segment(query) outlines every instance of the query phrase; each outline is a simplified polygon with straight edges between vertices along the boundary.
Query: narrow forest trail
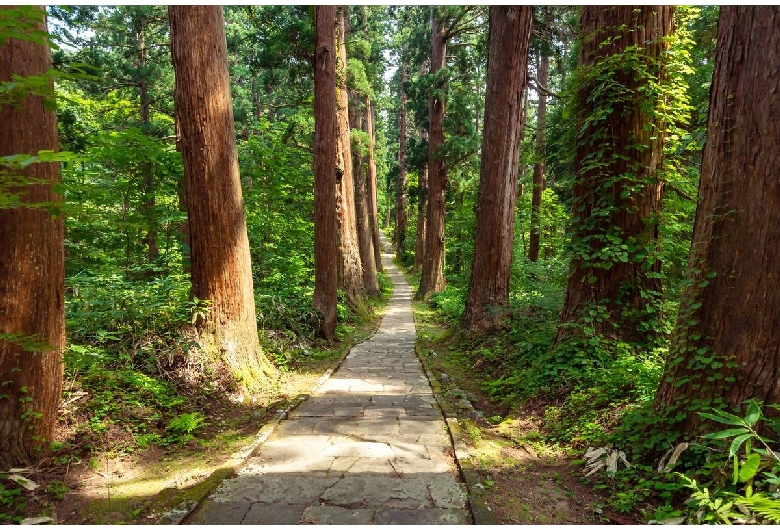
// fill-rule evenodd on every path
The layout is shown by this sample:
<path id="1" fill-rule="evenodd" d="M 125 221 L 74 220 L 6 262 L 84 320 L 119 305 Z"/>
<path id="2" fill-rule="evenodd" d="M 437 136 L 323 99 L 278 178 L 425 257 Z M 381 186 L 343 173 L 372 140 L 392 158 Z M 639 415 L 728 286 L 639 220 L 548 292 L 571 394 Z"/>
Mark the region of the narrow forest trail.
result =
<path id="1" fill-rule="evenodd" d="M 235 477 L 222 483 L 187 522 L 195 524 L 468 524 L 471 518 L 467 505 L 465 485 L 461 483 L 453 457 L 454 451 L 442 414 L 434 398 L 430 384 L 415 353 L 415 327 L 412 311 L 410 285 L 392 262 L 390 254 L 383 253 L 383 263 L 394 285 L 394 291 L 379 329 L 372 338 L 354 347 L 337 370 L 279 425 L 269 440 L 257 450 Z"/>

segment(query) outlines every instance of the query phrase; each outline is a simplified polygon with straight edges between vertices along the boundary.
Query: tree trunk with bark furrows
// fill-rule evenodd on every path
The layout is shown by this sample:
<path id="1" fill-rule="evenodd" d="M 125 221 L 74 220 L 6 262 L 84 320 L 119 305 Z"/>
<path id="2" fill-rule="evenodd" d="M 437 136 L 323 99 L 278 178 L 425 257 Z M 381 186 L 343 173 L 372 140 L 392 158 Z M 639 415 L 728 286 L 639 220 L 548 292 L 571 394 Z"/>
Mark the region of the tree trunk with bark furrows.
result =
<path id="1" fill-rule="evenodd" d="M 371 296 L 379 296 L 380 292 L 373 252 L 373 240 L 369 212 L 368 198 L 366 194 L 367 160 L 359 150 L 352 150 L 353 166 L 354 201 L 355 207 L 359 254 L 363 268 L 363 283 L 367 292 Z M 361 130 L 364 124 L 363 112 L 368 112 L 368 108 L 362 108 L 360 99 L 352 94 L 349 107 L 349 119 L 351 128 Z"/>
<path id="2" fill-rule="evenodd" d="M 710 407 L 740 408 L 746 399 L 757 399 L 767 404 L 780 402 L 780 291 L 778 287 L 780 252 L 780 200 L 778 142 L 780 133 L 780 56 L 780 7 L 722 6 L 720 14 L 706 141 L 703 153 L 699 198 L 689 262 L 689 284 L 681 300 L 678 321 L 665 374 L 655 399 L 655 408 L 661 413 L 669 411 L 671 427 L 693 438 L 705 429 L 696 411 L 708 411 Z M 682 420 L 674 421 L 674 413 L 686 413 Z"/>
<path id="3" fill-rule="evenodd" d="M 56 208 L 61 199 L 51 188 L 60 181 L 58 165 L 50 162 L 33 164 L 23 170 L 10 170 L 8 175 L 0 176 L 0 195 L 18 195 L 24 204 L 39 203 L 34 207 L 19 206 L 0 208 L 0 336 L 0 470 L 26 466 L 34 463 L 47 452 L 53 437 L 62 386 L 63 368 L 62 359 L 65 347 L 63 218 L 58 214 L 55 218 L 43 205 Z M 45 106 L 43 97 L 29 95 L 20 100 L 18 105 L 4 104 L 0 109 L 0 156 L 24 154 L 36 156 L 42 150 L 58 151 L 56 115 Z M 0 42 L 0 82 L 11 82 L 12 75 L 29 76 L 42 74 L 52 67 L 49 45 L 13 39 Z M 45 15 L 42 9 L 33 29 L 46 31 Z M 17 182 L 11 182 L 9 175 L 18 175 Z"/>
<path id="4" fill-rule="evenodd" d="M 516 192 L 517 188 L 519 152 L 523 126 L 523 97 L 527 80 L 527 56 L 532 24 L 532 8 L 528 6 L 491 6 L 489 20 L 489 49 L 487 82 L 479 193 L 477 205 L 475 248 L 470 284 L 462 324 L 465 329 L 483 332 L 501 322 L 501 309 L 508 305 L 511 264 L 513 250 Z"/>
<path id="5" fill-rule="evenodd" d="M 314 200 L 314 252 L 315 286 L 312 306 L 322 317 L 317 334 L 329 341 L 334 340 L 337 312 L 336 182 L 336 129 L 335 34 L 335 6 L 315 6 L 315 34 L 316 46 L 314 58 L 315 107 Z"/>
<path id="6" fill-rule="evenodd" d="M 371 232 L 373 240 L 373 247 L 375 266 L 376 270 L 380 272 L 383 270 L 381 259 L 381 251 L 379 235 L 378 207 L 377 202 L 377 180 L 376 157 L 376 142 L 375 111 L 373 103 L 367 96 L 365 100 L 366 110 L 366 131 L 369 136 L 368 169 L 367 184 L 367 189 L 369 212 L 371 219 Z"/>
<path id="7" fill-rule="evenodd" d="M 407 223 L 406 198 L 407 176 L 406 161 L 407 139 L 407 96 L 405 86 L 407 80 L 406 63 L 401 64 L 402 71 L 401 75 L 400 116 L 399 147 L 398 160 L 399 168 L 398 177 L 396 183 L 396 213 L 395 218 L 396 224 L 395 235 L 396 253 L 399 258 L 403 258 L 405 251 L 405 247 Z"/>
<path id="8" fill-rule="evenodd" d="M 535 151 L 536 159 L 534 166 L 532 190 L 532 206 L 531 210 L 529 246 L 528 255 L 530 261 L 538 261 L 539 257 L 541 228 L 540 224 L 542 196 L 545 186 L 545 138 L 547 103 L 546 95 L 541 90 L 537 90 L 539 100 L 537 112 L 537 125 Z M 549 57 L 541 51 L 537 57 L 537 84 L 547 88 L 548 82 Z"/>
<path id="9" fill-rule="evenodd" d="M 197 322 L 202 350 L 217 368 L 227 369 L 238 391 L 252 393 L 267 389 L 275 369 L 259 347 L 249 246 L 237 156 L 222 7 L 217 6 L 170 6 L 171 46 L 176 83 L 174 97 L 180 130 L 191 247 L 191 267 L 192 297 L 210 301 L 209 312 Z"/>
<path id="10" fill-rule="evenodd" d="M 444 118 L 444 101 L 441 94 L 432 94 L 429 98 L 429 150 L 425 248 L 420 283 L 415 298 L 421 300 L 432 294 L 443 290 L 445 286 L 443 273 L 444 263 L 444 230 L 445 196 L 447 176 L 440 149 L 444 142 L 443 122 Z M 446 61 L 446 30 L 442 22 L 431 11 L 431 42 L 432 46 L 430 72 L 434 74 L 444 68 Z M 439 82 L 432 88 L 439 93 L 444 90 L 443 82 Z"/>
<path id="11" fill-rule="evenodd" d="M 337 146 L 336 150 L 337 182 L 337 213 L 339 269 L 339 284 L 346 296 L 349 303 L 354 307 L 362 304 L 365 298 L 366 291 L 363 281 L 362 263 L 359 250 L 354 195 L 353 174 L 348 106 L 346 39 L 347 27 L 347 6 L 338 6 L 336 13 L 336 32 L 335 36 L 337 49 L 336 68 L 337 108 Z"/>

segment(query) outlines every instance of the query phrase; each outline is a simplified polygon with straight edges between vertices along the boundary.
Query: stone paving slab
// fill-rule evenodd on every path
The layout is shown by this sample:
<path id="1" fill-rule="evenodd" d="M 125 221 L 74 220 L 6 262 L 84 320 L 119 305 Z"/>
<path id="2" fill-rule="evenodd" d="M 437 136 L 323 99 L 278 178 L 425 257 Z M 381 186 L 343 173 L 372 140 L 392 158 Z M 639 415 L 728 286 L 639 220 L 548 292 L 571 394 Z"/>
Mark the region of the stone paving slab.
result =
<path id="1" fill-rule="evenodd" d="M 453 457 L 455 453 L 443 418 L 421 365 L 414 352 L 415 331 L 411 308 L 411 290 L 387 254 L 383 254 L 383 262 L 394 284 L 394 293 L 380 328 L 371 339 L 353 347 L 338 369 L 305 401 L 289 413 L 266 442 L 255 451 L 233 478 L 223 482 L 188 520 L 190 524 L 470 524 L 471 518 L 465 488 L 460 479 Z"/>

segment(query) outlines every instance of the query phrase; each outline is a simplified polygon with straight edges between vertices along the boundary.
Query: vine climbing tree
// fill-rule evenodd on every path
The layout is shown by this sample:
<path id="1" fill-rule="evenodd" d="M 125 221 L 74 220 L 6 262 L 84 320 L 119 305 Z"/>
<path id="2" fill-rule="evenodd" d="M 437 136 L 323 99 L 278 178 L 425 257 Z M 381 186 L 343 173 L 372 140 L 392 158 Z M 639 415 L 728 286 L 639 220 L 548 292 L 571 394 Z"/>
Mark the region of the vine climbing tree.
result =
<path id="1" fill-rule="evenodd" d="M 583 6 L 580 21 L 584 41 L 580 50 L 577 97 L 577 138 L 571 243 L 572 257 L 565 302 L 557 342 L 583 325 L 603 336 L 629 342 L 643 341 L 656 335 L 661 289 L 660 262 L 657 256 L 659 215 L 661 210 L 664 127 L 661 110 L 665 102 L 659 90 L 666 78 L 664 67 L 667 34 L 671 34 L 674 8 L 670 6 L 646 6 L 636 9 L 632 6 Z"/>

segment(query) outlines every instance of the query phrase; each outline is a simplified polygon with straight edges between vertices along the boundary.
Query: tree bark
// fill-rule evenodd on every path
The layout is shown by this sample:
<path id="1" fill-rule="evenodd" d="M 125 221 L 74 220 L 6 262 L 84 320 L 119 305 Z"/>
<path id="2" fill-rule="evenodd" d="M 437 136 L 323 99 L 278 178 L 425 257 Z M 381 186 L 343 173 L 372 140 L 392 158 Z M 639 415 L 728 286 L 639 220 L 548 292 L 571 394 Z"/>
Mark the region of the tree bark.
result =
<path id="1" fill-rule="evenodd" d="M 315 107 L 314 200 L 314 239 L 315 287 L 312 306 L 321 316 L 318 335 L 331 342 L 335 333 L 337 310 L 336 183 L 336 119 L 335 44 L 335 6 L 315 6 L 315 34 L 316 46 L 314 58 Z"/>
<path id="2" fill-rule="evenodd" d="M 657 334 L 658 304 L 661 292 L 660 263 L 656 258 L 658 239 L 658 217 L 661 211 L 662 183 L 660 173 L 663 156 L 663 125 L 655 115 L 662 104 L 660 97 L 648 99 L 647 93 L 652 93 L 652 84 L 664 82 L 662 63 L 666 44 L 663 38 L 671 33 L 674 6 L 615 6 L 583 6 L 581 16 L 581 29 L 586 38 L 580 50 L 580 63 L 586 75 L 630 48 L 648 68 L 649 76 L 642 77 L 634 67 L 621 67 L 603 71 L 608 79 L 590 79 L 578 88 L 578 144 L 575 158 L 574 215 L 572 242 L 575 252 L 572 258 L 565 302 L 556 343 L 576 330 L 586 317 L 588 309 L 598 305 L 604 318 L 592 324 L 596 332 L 608 338 L 628 342 L 645 342 Z M 593 93 L 610 90 L 610 95 L 595 99 Z"/>
<path id="3" fill-rule="evenodd" d="M 535 149 L 536 153 L 533 176 L 532 200 L 528 257 L 530 261 L 538 261 L 539 257 L 541 228 L 540 220 L 542 196 L 545 186 L 545 144 L 547 97 L 541 91 L 537 91 L 539 99 L 537 114 L 537 125 Z M 549 58 L 546 53 L 540 52 L 537 56 L 537 83 L 547 88 L 548 82 Z"/>
<path id="4" fill-rule="evenodd" d="M 227 382 L 234 384 L 241 393 L 254 393 L 268 388 L 274 368 L 259 348 L 250 254 L 238 164 L 229 79 L 223 14 L 221 6 L 169 6 L 172 55 L 176 82 L 174 99 L 182 136 L 181 141 L 191 246 L 191 268 L 192 296 L 211 303 L 209 313 L 197 322 L 201 348 L 215 365 L 231 375 Z"/>
<path id="5" fill-rule="evenodd" d="M 692 437 L 708 429 L 696 412 L 715 407 L 738 409 L 746 399 L 756 399 L 768 404 L 780 402 L 780 291 L 777 286 L 780 251 L 780 188 L 777 183 L 780 166 L 777 150 L 780 133 L 780 92 L 777 85 L 780 68 L 780 7 L 722 6 L 720 13 L 706 140 L 703 152 L 699 199 L 689 260 L 688 284 L 680 304 L 679 316 L 665 373 L 654 403 L 658 413 L 666 415 L 671 428 Z M 678 413 L 685 412 L 685 417 L 675 422 Z"/>
<path id="6" fill-rule="evenodd" d="M 356 225 L 360 258 L 362 265 L 363 283 L 367 292 L 371 296 L 379 297 L 381 291 L 379 286 L 373 251 L 373 242 L 372 229 L 369 217 L 369 200 L 366 193 L 366 179 L 368 162 L 364 163 L 364 158 L 360 150 L 352 150 L 354 199 L 356 218 Z M 368 106 L 361 110 L 361 101 L 353 94 L 350 98 L 349 114 L 350 128 L 362 130 L 364 125 L 362 112 L 369 112 Z"/>
<path id="7" fill-rule="evenodd" d="M 154 170 L 153 162 L 144 162 L 142 166 L 144 202 L 143 209 L 148 226 L 144 241 L 147 246 L 147 259 L 150 264 L 154 263 L 159 257 L 159 250 L 157 242 L 158 234 L 157 226 Z M 140 73 L 139 79 L 141 128 L 144 134 L 148 134 L 151 121 L 150 112 L 150 100 L 145 70 L 147 63 L 147 52 L 144 25 L 145 20 L 136 20 L 138 26 L 136 30 L 139 48 L 138 53 L 138 66 Z"/>
<path id="8" fill-rule="evenodd" d="M 444 142 L 443 122 L 444 118 L 444 104 L 443 93 L 446 87 L 444 81 L 437 81 L 432 89 L 432 93 L 429 99 L 429 151 L 425 249 L 420 282 L 415 298 L 421 300 L 436 292 L 442 291 L 445 286 L 443 273 L 444 263 L 444 230 L 445 196 L 447 176 L 440 149 Z M 438 72 L 446 65 L 446 30 L 442 22 L 437 19 L 433 7 L 430 20 L 431 26 L 431 42 L 432 46 L 430 70 L 432 75 Z"/>
<path id="9" fill-rule="evenodd" d="M 404 61 L 401 66 L 402 71 L 401 75 L 400 114 L 399 150 L 398 159 L 399 168 L 398 177 L 396 183 L 396 228 L 395 233 L 396 253 L 399 258 L 403 258 L 405 251 L 405 245 L 407 224 L 406 199 L 407 174 L 406 163 L 407 139 L 407 95 L 405 85 L 407 81 L 406 65 Z"/>
<path id="10" fill-rule="evenodd" d="M 379 235 L 378 207 L 377 202 L 377 181 L 376 158 L 376 140 L 375 113 L 374 104 L 367 96 L 365 101 L 366 109 L 366 131 L 369 136 L 368 169 L 367 183 L 368 187 L 369 212 L 371 217 L 371 232 L 373 240 L 373 248 L 375 267 L 380 273 L 383 269 L 381 261 L 381 251 Z"/>
<path id="11" fill-rule="evenodd" d="M 348 112 L 347 71 L 346 39 L 347 27 L 347 6 L 338 6 L 336 13 L 336 32 L 335 36 L 337 45 L 336 79 L 337 97 L 337 149 L 336 153 L 337 175 L 337 212 L 339 271 L 339 283 L 345 294 L 350 305 L 354 307 L 362 304 L 366 293 L 358 244 L 355 207 L 350 132 Z"/>
<path id="12" fill-rule="evenodd" d="M 483 139 L 476 221 L 475 249 L 470 282 L 462 324 L 465 329 L 482 332 L 499 324 L 502 316 L 500 310 L 509 304 L 509 284 L 513 246 L 519 151 L 523 127 L 523 96 L 527 80 L 527 58 L 532 25 L 532 6 L 491 6 L 489 18 L 489 50 Z"/>
<path id="13" fill-rule="evenodd" d="M 427 229 L 426 216 L 427 212 L 428 182 L 428 166 L 426 162 L 423 166 L 418 175 L 418 191 L 417 226 L 415 244 L 415 252 L 414 271 L 417 272 L 421 271 L 424 260 L 426 246 L 425 243 L 425 237 Z M 424 129 L 419 129 L 419 140 L 423 140 L 427 138 L 427 131 Z M 424 61 L 420 66 L 419 71 L 420 75 L 424 74 L 425 68 Z"/>
<path id="14" fill-rule="evenodd" d="M 62 357 L 65 349 L 63 219 L 61 215 L 53 216 L 42 206 L 0 208 L 0 361 L 0 469 L 31 465 L 47 452 L 54 433 L 62 386 L 63 370 Z M 42 150 L 58 151 L 56 115 L 45 107 L 44 98 L 30 95 L 22 99 L 17 106 L 8 104 L 0 107 L 0 156 L 23 154 L 36 156 Z M 56 207 L 61 198 L 51 188 L 60 181 L 58 164 L 53 163 L 34 163 L 22 171 L 11 170 L 4 176 L 0 174 L 0 194 L 19 195 L 24 204 L 43 203 Z M 10 82 L 14 74 L 22 76 L 40 75 L 52 67 L 49 45 L 13 39 L 0 42 L 0 82 Z M 42 7 L 34 30 L 46 31 L 45 14 Z M 11 183 L 10 175 L 19 175 L 29 183 Z"/>

